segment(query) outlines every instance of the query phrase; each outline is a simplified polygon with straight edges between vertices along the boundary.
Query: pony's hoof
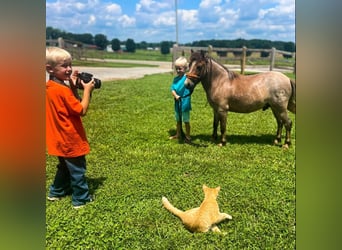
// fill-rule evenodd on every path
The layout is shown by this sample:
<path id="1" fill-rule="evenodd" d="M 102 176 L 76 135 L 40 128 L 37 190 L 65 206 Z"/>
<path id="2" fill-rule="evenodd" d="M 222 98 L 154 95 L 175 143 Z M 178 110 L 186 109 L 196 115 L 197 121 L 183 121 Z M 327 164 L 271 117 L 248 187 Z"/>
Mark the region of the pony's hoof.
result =
<path id="1" fill-rule="evenodd" d="M 284 149 L 289 149 L 289 145 L 290 144 L 286 143 L 281 147 Z"/>
<path id="2" fill-rule="evenodd" d="M 273 143 L 273 144 L 277 146 L 278 145 L 282 142 L 279 141 L 281 140 L 275 139 Z"/>

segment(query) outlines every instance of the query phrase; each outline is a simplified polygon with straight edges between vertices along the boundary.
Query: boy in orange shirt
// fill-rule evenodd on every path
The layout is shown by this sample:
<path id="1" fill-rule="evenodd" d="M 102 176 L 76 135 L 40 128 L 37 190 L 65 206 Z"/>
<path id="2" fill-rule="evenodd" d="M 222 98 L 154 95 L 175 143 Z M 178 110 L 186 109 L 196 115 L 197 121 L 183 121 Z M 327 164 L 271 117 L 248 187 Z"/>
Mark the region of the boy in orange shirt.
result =
<path id="1" fill-rule="evenodd" d="M 51 201 L 57 200 L 69 194 L 72 194 L 72 204 L 74 208 L 80 208 L 88 202 L 93 201 L 93 197 L 89 193 L 88 185 L 85 178 L 86 166 L 86 162 L 85 155 L 89 153 L 90 149 L 82 122 L 81 117 L 86 114 L 90 101 L 91 93 L 94 88 L 94 80 L 85 84 L 81 79 L 80 81 L 83 87 L 83 97 L 79 98 L 76 85 L 77 75 L 77 71 L 72 75 L 72 58 L 69 52 L 63 49 L 56 47 L 48 47 L 46 50 L 46 70 L 49 75 L 49 79 L 46 84 L 46 142 L 49 155 L 53 155 L 58 157 L 59 162 L 53 184 L 50 187 L 49 194 L 47 199 Z"/>

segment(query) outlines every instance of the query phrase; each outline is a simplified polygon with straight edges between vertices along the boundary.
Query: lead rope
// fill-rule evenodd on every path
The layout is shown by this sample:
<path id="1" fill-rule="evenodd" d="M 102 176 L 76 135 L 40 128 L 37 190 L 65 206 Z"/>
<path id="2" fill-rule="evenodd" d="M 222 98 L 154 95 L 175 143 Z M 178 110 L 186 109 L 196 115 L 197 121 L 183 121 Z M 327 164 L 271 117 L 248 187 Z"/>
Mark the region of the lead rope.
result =
<path id="1" fill-rule="evenodd" d="M 190 89 L 190 92 L 188 94 L 181 97 L 177 100 L 175 98 L 176 105 L 178 112 L 179 117 L 180 127 L 181 136 L 183 140 L 187 140 L 187 139 L 183 130 L 182 117 L 182 99 L 191 95 L 192 94 L 194 89 Z M 178 106 L 177 104 L 178 101 Z"/>

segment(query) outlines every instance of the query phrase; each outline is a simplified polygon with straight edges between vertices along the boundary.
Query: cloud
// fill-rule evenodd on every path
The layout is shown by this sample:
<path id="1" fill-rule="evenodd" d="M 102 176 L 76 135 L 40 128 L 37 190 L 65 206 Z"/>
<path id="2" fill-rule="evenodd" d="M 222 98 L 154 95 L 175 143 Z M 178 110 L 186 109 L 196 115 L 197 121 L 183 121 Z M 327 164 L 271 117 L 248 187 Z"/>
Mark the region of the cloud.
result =
<path id="1" fill-rule="evenodd" d="M 119 17 L 118 20 L 122 27 L 134 27 L 136 23 L 136 19 L 128 16 L 127 15 L 123 15 Z"/>
<path id="2" fill-rule="evenodd" d="M 200 8 L 204 8 L 205 9 L 210 8 L 214 5 L 217 5 L 221 3 L 221 0 L 202 0 L 199 6 Z"/>
<path id="3" fill-rule="evenodd" d="M 122 10 L 120 5 L 116 4 L 110 4 L 105 7 L 106 11 L 108 14 L 117 15 L 121 15 Z"/>
<path id="4" fill-rule="evenodd" d="M 96 22 L 96 17 L 94 15 L 90 15 L 89 17 L 88 24 L 90 25 L 94 25 Z"/>
<path id="5" fill-rule="evenodd" d="M 164 2 L 162 1 L 144 0 L 140 0 L 138 4 L 136 4 L 136 11 L 138 12 L 157 13 L 163 9 L 168 9 L 172 6 L 171 5 L 168 1 Z"/>
<path id="6" fill-rule="evenodd" d="M 153 18 L 152 22 L 153 26 L 157 27 L 162 26 L 175 26 L 175 13 L 173 12 L 164 12 L 163 15 L 156 15 L 155 18 Z"/>
<path id="7" fill-rule="evenodd" d="M 198 17 L 198 11 L 196 10 L 180 10 L 178 13 L 179 22 L 183 25 L 182 26 L 191 28 L 197 26 L 199 22 Z"/>

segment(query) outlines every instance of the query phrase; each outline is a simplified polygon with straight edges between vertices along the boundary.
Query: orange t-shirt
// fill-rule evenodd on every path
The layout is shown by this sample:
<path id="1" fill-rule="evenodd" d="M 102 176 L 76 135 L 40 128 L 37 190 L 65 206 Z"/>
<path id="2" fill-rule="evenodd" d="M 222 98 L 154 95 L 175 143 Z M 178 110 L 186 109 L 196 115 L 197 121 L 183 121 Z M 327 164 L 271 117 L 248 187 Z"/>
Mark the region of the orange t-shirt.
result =
<path id="1" fill-rule="evenodd" d="M 69 87 L 51 80 L 46 83 L 46 143 L 48 151 L 48 154 L 56 156 L 69 157 L 77 157 L 89 153 L 90 149 L 86 136 L 85 130 L 82 123 L 81 116 L 83 108 L 79 100 L 74 95 Z"/>

